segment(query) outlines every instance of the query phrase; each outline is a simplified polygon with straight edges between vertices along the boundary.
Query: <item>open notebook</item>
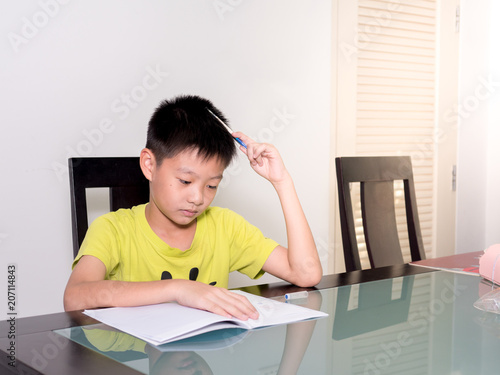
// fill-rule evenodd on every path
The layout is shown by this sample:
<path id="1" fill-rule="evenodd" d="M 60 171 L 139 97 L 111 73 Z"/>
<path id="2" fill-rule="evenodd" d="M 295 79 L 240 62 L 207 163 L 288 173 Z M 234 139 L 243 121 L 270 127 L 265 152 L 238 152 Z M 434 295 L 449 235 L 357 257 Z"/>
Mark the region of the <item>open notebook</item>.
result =
<path id="1" fill-rule="evenodd" d="M 251 319 L 244 321 L 234 318 L 227 318 L 213 313 L 184 306 L 174 303 L 170 303 L 133 307 L 124 307 L 89 310 L 84 310 L 85 314 L 105 324 L 132 335 L 154 345 L 159 345 L 183 339 L 211 331 L 229 328 L 251 329 L 283 324 L 328 316 L 328 314 L 296 305 L 285 303 L 239 291 L 232 292 L 246 296 L 259 312 L 259 317 L 256 321 Z"/>

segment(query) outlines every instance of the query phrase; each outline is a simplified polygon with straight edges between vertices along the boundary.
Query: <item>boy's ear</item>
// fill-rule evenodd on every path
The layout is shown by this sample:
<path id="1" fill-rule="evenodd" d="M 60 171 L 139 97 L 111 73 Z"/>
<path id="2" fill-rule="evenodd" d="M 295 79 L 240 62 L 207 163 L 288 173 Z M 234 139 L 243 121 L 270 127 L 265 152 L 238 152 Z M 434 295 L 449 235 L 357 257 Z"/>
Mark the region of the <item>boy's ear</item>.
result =
<path id="1" fill-rule="evenodd" d="M 154 155 L 150 149 L 146 148 L 145 148 L 141 151 L 140 158 L 140 166 L 143 173 L 146 178 L 150 181 L 152 180 L 152 177 L 156 163 L 156 161 Z"/>

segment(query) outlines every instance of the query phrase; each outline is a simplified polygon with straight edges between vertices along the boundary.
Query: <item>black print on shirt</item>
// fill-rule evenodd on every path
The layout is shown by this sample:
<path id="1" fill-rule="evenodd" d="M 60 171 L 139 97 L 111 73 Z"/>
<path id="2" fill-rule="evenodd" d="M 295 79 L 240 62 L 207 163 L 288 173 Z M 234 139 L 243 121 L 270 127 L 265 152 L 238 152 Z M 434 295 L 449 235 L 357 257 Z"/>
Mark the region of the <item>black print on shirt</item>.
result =
<path id="1" fill-rule="evenodd" d="M 194 281 L 196 281 L 199 274 L 199 269 L 196 267 L 195 267 L 191 269 L 189 273 L 189 280 Z M 173 278 L 170 272 L 164 270 L 161 276 L 161 280 L 168 280 Z M 216 281 L 214 281 L 210 283 L 208 284 L 214 286 L 216 285 Z"/>

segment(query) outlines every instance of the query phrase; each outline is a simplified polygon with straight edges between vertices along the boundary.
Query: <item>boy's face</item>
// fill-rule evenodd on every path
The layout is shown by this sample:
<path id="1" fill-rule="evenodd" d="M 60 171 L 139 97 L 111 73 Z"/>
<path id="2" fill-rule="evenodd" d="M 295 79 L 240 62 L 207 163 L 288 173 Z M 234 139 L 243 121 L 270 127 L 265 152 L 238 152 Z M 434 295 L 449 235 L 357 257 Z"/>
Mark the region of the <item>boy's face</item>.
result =
<path id="1" fill-rule="evenodd" d="M 210 205 L 214 198 L 225 168 L 224 164 L 216 158 L 204 159 L 198 155 L 197 150 L 183 151 L 172 158 L 165 158 L 159 167 L 155 162 L 151 170 L 150 183 L 151 204 L 169 221 L 180 226 L 188 226 Z"/>

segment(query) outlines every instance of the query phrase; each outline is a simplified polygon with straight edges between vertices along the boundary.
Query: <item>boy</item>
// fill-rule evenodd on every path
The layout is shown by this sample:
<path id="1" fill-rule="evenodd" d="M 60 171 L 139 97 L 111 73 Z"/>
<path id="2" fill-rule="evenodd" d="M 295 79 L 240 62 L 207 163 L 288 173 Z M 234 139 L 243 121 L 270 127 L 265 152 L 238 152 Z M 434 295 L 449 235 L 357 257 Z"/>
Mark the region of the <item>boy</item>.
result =
<path id="1" fill-rule="evenodd" d="M 150 200 L 148 204 L 103 215 L 92 223 L 73 265 L 73 269 L 64 294 L 65 311 L 100 307 L 144 305 L 175 301 L 180 304 L 243 320 L 258 318 L 258 313 L 247 299 L 227 290 L 228 273 L 236 269 L 255 279 L 267 272 L 294 284 L 305 287 L 316 285 L 321 277 L 322 271 L 313 237 L 301 207 L 292 181 L 277 150 L 271 145 L 257 143 L 242 133 L 230 134 L 212 114 L 224 120 L 223 115 L 207 100 L 193 96 L 184 96 L 160 103 L 149 123 L 146 148 L 140 153 L 140 166 L 150 185 Z M 288 249 L 263 236 L 261 232 L 232 211 L 210 206 L 225 169 L 237 152 L 234 137 L 239 137 L 248 147 L 239 147 L 247 156 L 253 169 L 273 185 L 281 202 L 287 230 Z"/>

